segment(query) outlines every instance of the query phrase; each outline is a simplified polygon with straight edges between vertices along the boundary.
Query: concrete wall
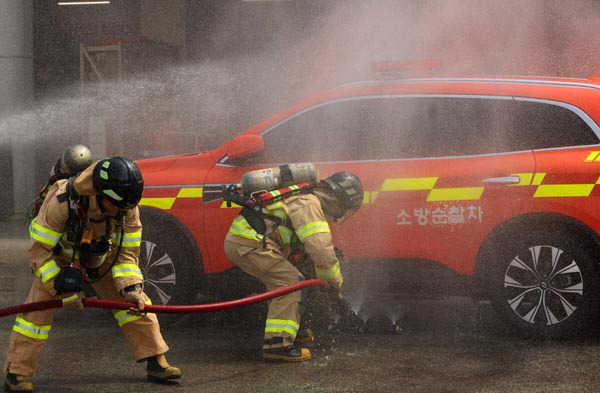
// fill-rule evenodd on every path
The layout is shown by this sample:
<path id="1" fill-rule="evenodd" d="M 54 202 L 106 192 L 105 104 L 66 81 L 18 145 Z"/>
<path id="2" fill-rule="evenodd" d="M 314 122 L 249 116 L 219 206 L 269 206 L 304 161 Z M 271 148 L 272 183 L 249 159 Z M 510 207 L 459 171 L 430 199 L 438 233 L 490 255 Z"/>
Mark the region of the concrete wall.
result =
<path id="1" fill-rule="evenodd" d="M 27 109 L 31 105 L 33 98 L 33 83 L 32 38 L 33 24 L 31 0 L 0 0 L 0 121 L 12 115 Z M 10 142 L 12 149 L 12 170 L 14 205 L 15 213 L 24 213 L 35 188 L 32 163 L 34 161 L 32 143 L 34 136 L 22 136 L 10 135 Z"/>
<path id="2" fill-rule="evenodd" d="M 141 2 L 141 24 L 142 34 L 155 41 L 176 46 L 184 46 L 185 42 L 185 25 L 186 3 L 184 0 L 145 0 Z"/>

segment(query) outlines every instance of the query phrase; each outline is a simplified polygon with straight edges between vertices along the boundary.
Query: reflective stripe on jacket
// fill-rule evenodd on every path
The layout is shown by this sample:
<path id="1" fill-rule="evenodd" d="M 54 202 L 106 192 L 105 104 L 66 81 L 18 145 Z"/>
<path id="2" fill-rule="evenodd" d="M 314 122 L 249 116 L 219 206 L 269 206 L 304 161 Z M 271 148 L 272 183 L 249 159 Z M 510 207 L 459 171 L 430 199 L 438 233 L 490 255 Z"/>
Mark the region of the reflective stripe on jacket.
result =
<path id="1" fill-rule="evenodd" d="M 313 194 L 303 194 L 292 196 L 284 200 L 267 206 L 263 211 L 288 221 L 294 229 L 281 225 L 277 229 L 277 235 L 270 235 L 267 244 L 273 243 L 282 249 L 283 253 L 287 254 L 293 236 L 297 236 L 304 249 L 314 264 L 317 277 L 327 280 L 333 280 L 340 276 L 339 263 L 335 254 L 329 224 L 317 196 Z M 234 219 L 226 239 L 235 243 L 262 248 L 262 236 L 252 229 L 244 217 L 239 215 Z M 272 225 L 267 221 L 267 225 Z"/>
<path id="2" fill-rule="evenodd" d="M 68 241 L 65 236 L 70 229 L 65 227 L 69 217 L 68 201 L 59 202 L 57 196 L 66 193 L 68 180 L 58 180 L 50 189 L 38 214 L 30 226 L 31 243 L 28 251 L 32 272 L 51 290 L 52 281 L 62 266 L 68 263 L 73 255 L 73 243 Z M 127 266 L 128 270 L 118 271 L 113 276 L 116 287 L 119 291 L 125 287 L 143 282 L 143 277 L 138 267 L 142 232 L 142 228 L 139 216 L 139 208 L 125 210 L 125 228 L 122 246 L 115 265 Z M 85 190 L 92 190 L 92 176 L 94 163 L 80 174 L 75 183 L 76 190 L 84 196 L 89 196 L 89 203 L 87 215 L 90 220 L 90 225 L 95 240 L 99 240 L 107 230 L 107 219 L 112 244 L 104 260 L 104 265 L 113 262 L 118 247 L 121 234 L 121 227 L 116 227 L 114 219 L 105 215 L 100 208 L 94 194 L 84 194 Z M 61 248 L 60 255 L 54 255 L 54 249 L 59 244 Z"/>

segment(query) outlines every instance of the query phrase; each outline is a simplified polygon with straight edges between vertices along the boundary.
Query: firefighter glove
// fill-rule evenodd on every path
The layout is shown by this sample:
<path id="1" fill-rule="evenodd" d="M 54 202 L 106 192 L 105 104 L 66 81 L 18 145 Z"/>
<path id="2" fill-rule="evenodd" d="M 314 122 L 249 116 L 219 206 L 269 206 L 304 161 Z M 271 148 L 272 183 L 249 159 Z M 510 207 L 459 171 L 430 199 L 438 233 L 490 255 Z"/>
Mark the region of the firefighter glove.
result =
<path id="1" fill-rule="evenodd" d="M 130 308 L 128 311 L 129 314 L 141 316 L 146 314 L 143 311 L 145 307 L 145 300 L 143 292 L 142 284 L 136 284 L 127 287 L 122 290 L 122 294 L 126 302 L 131 302 L 137 304 L 137 308 Z"/>
<path id="2" fill-rule="evenodd" d="M 82 297 L 80 293 L 69 292 L 71 293 L 65 293 L 61 295 L 62 304 L 64 308 L 70 311 L 81 311 L 84 307 L 82 301 Z"/>
<path id="3" fill-rule="evenodd" d="M 340 263 L 347 263 L 348 261 L 348 260 L 341 249 L 336 247 L 334 247 L 334 250 L 336 257 Z"/>
<path id="4" fill-rule="evenodd" d="M 336 278 L 328 280 L 327 281 L 328 284 L 331 289 L 336 291 L 341 294 L 342 286 L 343 282 L 343 278 L 342 274 L 339 274 Z"/>

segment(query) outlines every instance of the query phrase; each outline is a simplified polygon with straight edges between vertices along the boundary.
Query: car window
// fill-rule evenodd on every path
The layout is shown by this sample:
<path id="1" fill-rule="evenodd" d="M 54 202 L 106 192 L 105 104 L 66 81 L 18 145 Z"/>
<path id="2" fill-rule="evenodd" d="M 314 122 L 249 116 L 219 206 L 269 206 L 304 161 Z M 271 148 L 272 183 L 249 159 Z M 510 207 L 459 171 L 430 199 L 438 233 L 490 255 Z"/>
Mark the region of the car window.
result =
<path id="1" fill-rule="evenodd" d="M 390 99 L 387 117 L 387 127 L 379 129 L 379 133 L 374 138 L 380 158 L 389 159 L 416 158 L 472 155 L 591 144 L 599 143 L 597 137 L 585 122 L 576 114 L 567 108 L 545 103 L 518 101 L 512 99 L 447 97 L 400 97 Z"/>
<path id="2" fill-rule="evenodd" d="M 286 120 L 264 134 L 265 150 L 253 158 L 251 163 L 315 162 L 421 158 L 486 154 L 549 148 L 598 144 L 598 138 L 582 118 L 567 108 L 553 104 L 493 97 L 488 98 L 455 96 L 441 97 L 418 97 L 399 96 L 391 98 L 359 98 L 329 103 L 309 109 Z"/>
<path id="3" fill-rule="evenodd" d="M 375 136 L 379 158 L 386 159 L 398 159 L 436 157 L 478 154 L 485 152 L 506 151 L 505 140 L 497 129 L 502 129 L 497 123 L 495 109 L 487 100 L 458 98 L 402 97 L 396 97 L 389 100 L 387 108 L 387 120 L 386 127 Z"/>
<path id="4" fill-rule="evenodd" d="M 332 161 L 349 161 L 371 159 L 376 158 L 376 152 L 372 150 L 371 135 L 385 126 L 384 98 L 358 98 L 349 100 L 334 102 L 312 108 L 285 121 L 263 135 L 265 142 L 264 152 L 256 159 L 262 163 L 300 162 L 307 161 L 317 162 Z"/>
<path id="5" fill-rule="evenodd" d="M 588 145 L 600 143 L 597 136 L 584 120 L 571 110 L 557 105 L 535 102 L 514 101 L 513 105 L 518 108 L 513 114 L 511 126 L 512 131 L 511 135 L 515 149 L 537 149 Z"/>

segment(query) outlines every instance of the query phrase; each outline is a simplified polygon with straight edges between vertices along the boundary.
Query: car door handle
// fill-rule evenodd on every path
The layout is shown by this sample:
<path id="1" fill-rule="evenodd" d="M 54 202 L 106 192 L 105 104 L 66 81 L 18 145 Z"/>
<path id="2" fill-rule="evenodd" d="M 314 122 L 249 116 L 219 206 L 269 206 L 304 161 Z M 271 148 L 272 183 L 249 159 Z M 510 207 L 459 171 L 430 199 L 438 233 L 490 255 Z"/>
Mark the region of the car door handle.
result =
<path id="1" fill-rule="evenodd" d="M 481 181 L 485 184 L 505 184 L 509 185 L 513 184 L 517 184 L 521 182 L 521 180 L 519 176 L 504 176 L 506 177 L 502 177 L 486 178 Z"/>

